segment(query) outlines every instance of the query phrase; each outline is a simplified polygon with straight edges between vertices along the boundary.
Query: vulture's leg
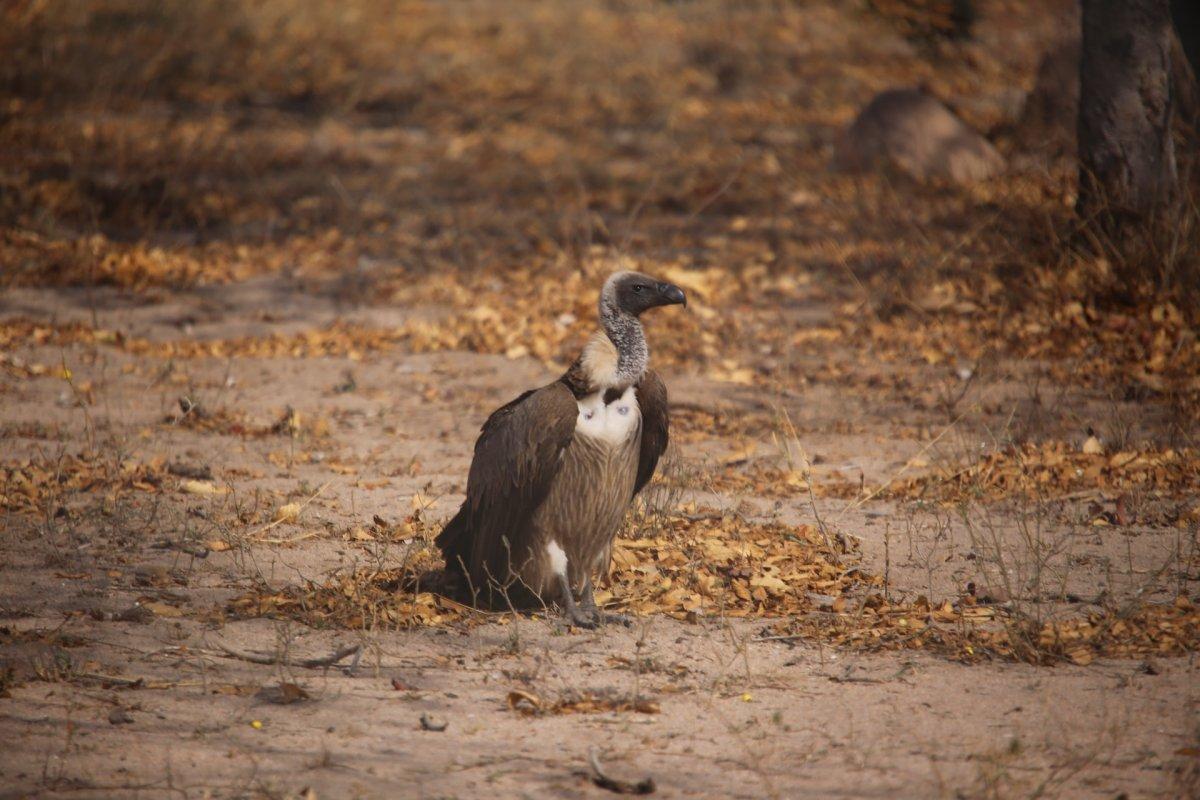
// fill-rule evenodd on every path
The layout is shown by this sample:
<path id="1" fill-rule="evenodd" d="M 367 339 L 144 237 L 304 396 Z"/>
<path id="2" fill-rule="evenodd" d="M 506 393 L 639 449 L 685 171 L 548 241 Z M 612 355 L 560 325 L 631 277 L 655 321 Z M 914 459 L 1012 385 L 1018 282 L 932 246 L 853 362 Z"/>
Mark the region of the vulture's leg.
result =
<path id="1" fill-rule="evenodd" d="M 567 623 L 578 627 L 591 629 L 597 627 L 598 621 L 595 617 L 579 607 L 576 603 L 566 573 L 559 573 L 559 579 L 561 600 L 565 610 L 564 617 Z"/>
<path id="2" fill-rule="evenodd" d="M 566 554 L 556 542 L 552 540 L 547 545 L 546 549 L 549 559 L 551 568 L 558 579 L 561 603 L 564 609 L 564 617 L 568 624 L 584 628 L 597 628 L 597 622 L 593 616 L 582 611 L 575 602 L 568 575 L 568 564 Z"/>
<path id="3" fill-rule="evenodd" d="M 594 620 L 596 625 L 616 623 L 629 627 L 633 624 L 631 618 L 625 615 L 612 613 L 607 613 L 600 610 L 595 602 L 593 585 L 589 575 L 585 580 L 580 603 L 580 611 Z"/>

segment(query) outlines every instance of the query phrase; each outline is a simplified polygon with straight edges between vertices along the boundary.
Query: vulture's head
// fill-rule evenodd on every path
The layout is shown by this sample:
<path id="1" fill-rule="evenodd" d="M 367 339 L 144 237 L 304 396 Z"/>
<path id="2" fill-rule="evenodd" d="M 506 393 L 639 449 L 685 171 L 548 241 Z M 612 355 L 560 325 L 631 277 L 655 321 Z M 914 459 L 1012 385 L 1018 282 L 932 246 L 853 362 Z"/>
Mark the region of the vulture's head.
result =
<path id="1" fill-rule="evenodd" d="M 686 296 L 680 287 L 668 282 L 661 281 L 641 273 L 630 271 L 614 273 L 605 283 L 601 295 L 601 307 L 636 316 L 649 309 L 661 306 L 680 304 L 686 305 Z"/>

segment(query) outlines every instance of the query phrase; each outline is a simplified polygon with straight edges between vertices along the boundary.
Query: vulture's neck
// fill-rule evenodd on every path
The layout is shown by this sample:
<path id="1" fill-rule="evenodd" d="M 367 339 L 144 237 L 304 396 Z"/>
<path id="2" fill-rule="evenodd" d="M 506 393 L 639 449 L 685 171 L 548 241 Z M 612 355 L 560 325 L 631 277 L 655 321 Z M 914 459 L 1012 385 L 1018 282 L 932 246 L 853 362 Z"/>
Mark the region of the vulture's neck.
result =
<path id="1" fill-rule="evenodd" d="M 649 352 L 642 326 L 637 317 L 614 307 L 611 303 L 602 303 L 600 309 L 600 319 L 604 330 L 616 350 L 617 359 L 613 385 L 621 388 L 638 383 L 644 374 L 649 362 Z"/>
<path id="2" fill-rule="evenodd" d="M 618 309 L 614 305 L 601 301 L 600 318 L 604 333 L 597 332 L 584 348 L 582 354 L 563 377 L 578 398 L 600 390 L 625 389 L 640 382 L 648 366 L 649 354 L 641 323 L 636 317 Z"/>
<path id="3" fill-rule="evenodd" d="M 648 366 L 649 353 L 642 326 L 637 317 L 621 310 L 611 301 L 602 297 L 599 314 L 603 332 L 597 331 L 584 348 L 579 357 L 561 378 L 579 399 L 599 391 L 623 390 L 640 383 Z"/>

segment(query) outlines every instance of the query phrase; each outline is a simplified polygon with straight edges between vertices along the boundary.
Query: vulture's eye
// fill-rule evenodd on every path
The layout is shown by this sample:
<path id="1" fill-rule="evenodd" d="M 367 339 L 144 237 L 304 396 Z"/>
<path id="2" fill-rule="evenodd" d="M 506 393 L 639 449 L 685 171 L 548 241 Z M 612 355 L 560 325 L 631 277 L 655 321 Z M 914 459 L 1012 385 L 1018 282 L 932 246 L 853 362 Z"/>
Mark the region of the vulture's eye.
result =
<path id="1" fill-rule="evenodd" d="M 646 286 L 642 284 L 635 284 L 632 288 L 635 293 L 639 293 L 643 291 L 646 287 Z"/>

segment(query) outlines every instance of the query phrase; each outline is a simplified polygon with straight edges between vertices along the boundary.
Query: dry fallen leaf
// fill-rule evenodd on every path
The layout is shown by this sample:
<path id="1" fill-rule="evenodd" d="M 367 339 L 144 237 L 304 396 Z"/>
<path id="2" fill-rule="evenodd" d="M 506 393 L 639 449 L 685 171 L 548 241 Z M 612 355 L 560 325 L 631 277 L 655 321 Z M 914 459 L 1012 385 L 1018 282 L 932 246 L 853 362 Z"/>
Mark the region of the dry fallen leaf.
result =
<path id="1" fill-rule="evenodd" d="M 509 708 L 525 715 L 533 715 L 540 711 L 542 704 L 540 698 L 533 694 L 522 690 L 513 690 L 508 693 L 506 700 Z"/>
<path id="2" fill-rule="evenodd" d="M 179 608 L 165 603 L 154 601 L 145 601 L 140 603 L 140 607 L 158 616 L 174 618 L 183 617 L 183 612 Z"/>
<path id="3" fill-rule="evenodd" d="M 301 510 L 301 504 L 293 502 L 279 507 L 276 511 L 273 518 L 274 522 L 294 522 L 299 518 Z"/>
<path id="4" fill-rule="evenodd" d="M 189 479 L 181 482 L 180 489 L 184 492 L 189 494 L 204 495 L 210 495 L 218 493 L 217 487 L 210 481 L 195 480 Z"/>
<path id="5" fill-rule="evenodd" d="M 1067 658 L 1073 663 L 1080 666 L 1085 666 L 1091 663 L 1094 659 L 1094 655 L 1091 649 L 1084 646 L 1069 649 L 1066 653 Z"/>

